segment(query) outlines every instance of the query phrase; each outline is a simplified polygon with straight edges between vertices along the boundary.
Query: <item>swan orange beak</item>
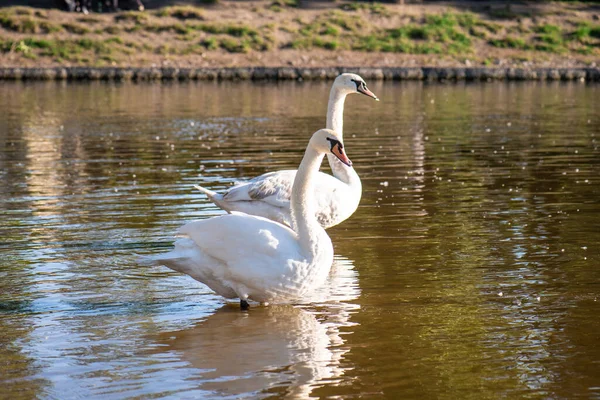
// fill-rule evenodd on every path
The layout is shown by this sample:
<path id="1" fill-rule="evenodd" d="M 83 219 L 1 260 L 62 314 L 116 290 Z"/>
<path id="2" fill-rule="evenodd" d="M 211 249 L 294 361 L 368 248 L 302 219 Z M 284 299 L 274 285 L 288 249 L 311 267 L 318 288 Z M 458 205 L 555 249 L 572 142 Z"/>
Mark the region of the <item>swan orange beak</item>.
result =
<path id="1" fill-rule="evenodd" d="M 374 99 L 379 102 L 379 98 L 365 86 L 361 87 L 358 87 L 357 91 Z"/>
<path id="2" fill-rule="evenodd" d="M 344 151 L 343 146 L 341 143 L 336 141 L 336 142 L 332 144 L 331 152 L 343 163 L 348 166 L 352 166 L 352 162 L 347 156 Z"/>

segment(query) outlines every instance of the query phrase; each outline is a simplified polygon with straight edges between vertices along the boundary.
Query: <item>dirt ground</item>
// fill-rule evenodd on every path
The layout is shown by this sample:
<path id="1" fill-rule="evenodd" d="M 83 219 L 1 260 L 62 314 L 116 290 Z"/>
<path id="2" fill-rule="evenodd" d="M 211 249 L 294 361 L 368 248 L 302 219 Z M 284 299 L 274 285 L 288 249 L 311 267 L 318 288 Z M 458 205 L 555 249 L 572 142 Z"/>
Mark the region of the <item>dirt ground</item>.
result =
<path id="1" fill-rule="evenodd" d="M 301 8 L 291 0 L 269 1 L 223 1 L 201 8 L 184 6 L 153 10 L 107 14 L 84 14 L 20 7 L 0 8 L 0 67 L 75 66 L 157 66 L 202 67 L 282 66 L 309 67 L 343 66 L 352 67 L 439 66 L 594 67 L 600 58 L 600 5 L 564 2 L 525 2 L 509 5 L 496 2 L 455 2 L 411 5 L 336 2 L 312 3 L 313 8 Z"/>

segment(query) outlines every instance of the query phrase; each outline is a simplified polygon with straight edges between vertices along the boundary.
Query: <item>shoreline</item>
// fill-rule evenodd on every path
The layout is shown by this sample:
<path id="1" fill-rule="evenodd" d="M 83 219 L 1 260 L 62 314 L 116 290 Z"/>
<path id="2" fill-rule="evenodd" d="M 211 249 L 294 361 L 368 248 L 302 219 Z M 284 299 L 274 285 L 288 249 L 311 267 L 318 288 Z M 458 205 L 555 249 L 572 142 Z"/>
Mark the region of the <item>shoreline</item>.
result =
<path id="1" fill-rule="evenodd" d="M 223 68 L 184 68 L 162 67 L 141 68 L 127 67 L 22 67 L 0 67 L 0 81 L 41 80 L 92 81 L 96 80 L 113 81 L 155 81 L 220 80 L 224 81 L 245 80 L 252 80 L 256 81 L 267 80 L 281 81 L 286 80 L 332 80 L 340 74 L 346 72 L 354 72 L 369 80 L 476 81 L 504 80 L 509 81 L 542 81 L 546 80 L 557 81 L 583 81 L 600 82 L 600 67 L 576 68 L 517 68 L 457 67 L 365 67 L 360 68 L 342 67 L 307 68 L 285 67 L 245 67 Z"/>

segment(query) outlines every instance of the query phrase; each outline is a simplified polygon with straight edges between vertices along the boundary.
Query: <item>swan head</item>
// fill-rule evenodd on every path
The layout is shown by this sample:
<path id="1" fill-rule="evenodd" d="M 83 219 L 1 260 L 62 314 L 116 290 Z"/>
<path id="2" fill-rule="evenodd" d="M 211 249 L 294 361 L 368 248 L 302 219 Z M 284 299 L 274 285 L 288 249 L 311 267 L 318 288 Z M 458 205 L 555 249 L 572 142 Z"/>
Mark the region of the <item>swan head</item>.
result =
<path id="1" fill-rule="evenodd" d="M 351 166 L 352 162 L 347 156 L 345 152 L 342 140 L 335 131 L 328 129 L 322 129 L 314 133 L 309 143 L 310 146 L 319 153 L 323 154 L 327 154 L 331 153 L 347 166 Z"/>
<path id="2" fill-rule="evenodd" d="M 368 89 L 366 84 L 363 78 L 356 74 L 350 73 L 345 73 L 338 76 L 335 80 L 333 86 L 334 89 L 342 91 L 346 93 L 346 94 L 357 93 L 363 94 L 372 98 L 379 101 L 379 98 L 372 92 Z"/>

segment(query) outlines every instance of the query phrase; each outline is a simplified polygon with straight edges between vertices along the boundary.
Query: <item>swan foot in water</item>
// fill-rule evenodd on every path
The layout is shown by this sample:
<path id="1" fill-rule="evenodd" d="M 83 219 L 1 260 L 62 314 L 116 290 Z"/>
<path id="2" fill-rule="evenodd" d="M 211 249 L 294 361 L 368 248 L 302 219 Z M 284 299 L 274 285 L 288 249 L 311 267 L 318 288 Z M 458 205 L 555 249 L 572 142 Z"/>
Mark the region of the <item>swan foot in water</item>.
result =
<path id="1" fill-rule="evenodd" d="M 250 305 L 249 304 L 246 300 L 242 299 L 240 299 L 240 308 L 245 311 L 249 309 Z"/>

